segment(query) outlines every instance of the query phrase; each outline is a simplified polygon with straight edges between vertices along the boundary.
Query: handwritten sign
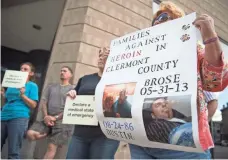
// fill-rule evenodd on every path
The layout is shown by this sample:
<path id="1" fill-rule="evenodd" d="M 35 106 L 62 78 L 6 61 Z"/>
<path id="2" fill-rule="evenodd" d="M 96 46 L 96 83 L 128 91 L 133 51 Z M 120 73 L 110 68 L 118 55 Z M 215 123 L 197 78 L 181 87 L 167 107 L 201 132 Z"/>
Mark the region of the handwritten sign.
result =
<path id="1" fill-rule="evenodd" d="M 98 126 L 98 121 L 96 116 L 95 107 L 95 96 L 77 96 L 76 98 L 72 100 L 73 99 L 67 98 L 66 101 L 64 111 L 63 121 L 61 121 L 65 124 L 69 124 L 88 125 Z"/>
<path id="2" fill-rule="evenodd" d="M 28 72 L 15 71 L 11 70 L 6 70 L 3 80 L 2 85 L 4 87 L 19 88 L 21 88 L 25 86 L 26 81 L 28 77 Z"/>
<path id="3" fill-rule="evenodd" d="M 96 89 L 97 116 L 103 133 L 109 138 L 123 141 L 145 147 L 160 148 L 193 152 L 202 152 L 201 146 L 199 140 L 198 122 L 196 102 L 197 96 L 197 56 L 196 47 L 197 43 L 196 36 L 196 29 L 192 24 L 196 17 L 195 13 L 184 17 L 155 26 L 131 33 L 113 40 L 110 47 L 110 54 L 107 60 L 101 80 Z M 189 135 L 187 143 L 185 140 L 187 135 Z"/>

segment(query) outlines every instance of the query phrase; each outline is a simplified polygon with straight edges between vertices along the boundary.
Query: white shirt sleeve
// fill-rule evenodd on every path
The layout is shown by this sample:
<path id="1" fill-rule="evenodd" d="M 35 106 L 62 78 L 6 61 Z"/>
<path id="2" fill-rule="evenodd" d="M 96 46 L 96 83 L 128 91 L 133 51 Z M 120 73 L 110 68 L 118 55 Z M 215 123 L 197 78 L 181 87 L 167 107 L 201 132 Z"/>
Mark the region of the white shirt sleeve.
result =
<path id="1" fill-rule="evenodd" d="M 217 100 L 218 99 L 216 94 L 212 92 L 204 91 L 203 91 L 205 98 L 206 103 L 207 103 L 213 100 Z"/>

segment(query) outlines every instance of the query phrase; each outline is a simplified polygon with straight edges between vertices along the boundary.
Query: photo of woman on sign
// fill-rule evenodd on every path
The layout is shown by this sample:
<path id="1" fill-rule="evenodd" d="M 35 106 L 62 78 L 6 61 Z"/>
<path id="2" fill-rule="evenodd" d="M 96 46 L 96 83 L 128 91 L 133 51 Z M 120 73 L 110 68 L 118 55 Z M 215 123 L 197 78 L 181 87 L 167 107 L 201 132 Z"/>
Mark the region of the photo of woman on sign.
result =
<path id="1" fill-rule="evenodd" d="M 195 147 L 194 142 L 192 135 L 192 126 L 190 122 L 189 124 L 190 118 L 191 120 L 190 115 L 187 115 L 177 111 L 178 106 L 179 105 L 175 103 L 177 106 L 175 107 L 170 99 L 166 97 L 159 97 L 157 98 L 148 99 L 147 97 L 144 101 L 143 112 L 143 114 L 144 124 L 147 136 L 147 138 L 151 141 L 170 144 L 188 146 Z M 182 96 L 186 98 L 180 98 L 180 102 L 179 106 L 183 105 L 184 104 L 183 108 L 189 108 L 190 104 L 191 96 Z M 188 140 L 186 145 L 186 141 L 182 141 L 188 136 Z"/>
<path id="2" fill-rule="evenodd" d="M 105 117 L 114 117 L 115 115 L 112 111 L 112 106 L 114 102 L 114 98 L 111 96 L 109 95 L 105 98 L 104 103 L 104 108 L 103 112 Z"/>

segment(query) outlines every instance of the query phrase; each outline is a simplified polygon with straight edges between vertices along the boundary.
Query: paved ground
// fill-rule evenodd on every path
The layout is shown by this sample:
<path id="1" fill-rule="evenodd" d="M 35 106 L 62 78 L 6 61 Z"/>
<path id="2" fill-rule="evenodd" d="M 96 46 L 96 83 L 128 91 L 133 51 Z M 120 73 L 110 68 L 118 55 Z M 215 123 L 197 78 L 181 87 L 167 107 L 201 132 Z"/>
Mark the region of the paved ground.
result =
<path id="1" fill-rule="evenodd" d="M 228 147 L 219 146 L 215 146 L 214 151 L 214 159 L 228 159 Z M 130 159 L 130 152 L 127 144 L 124 144 L 120 145 L 120 146 L 117 153 L 115 157 L 117 159 Z"/>
<path id="2" fill-rule="evenodd" d="M 121 143 L 119 147 L 115 156 L 115 159 L 130 159 L 130 153 L 128 145 L 125 143 Z M 216 146 L 215 145 L 214 154 L 214 158 L 217 159 L 228 159 L 228 147 Z M 28 147 L 28 142 L 26 141 L 24 144 L 21 155 L 21 159 L 28 158 L 30 159 L 33 158 L 32 155 L 31 151 L 30 153 L 29 151 L 33 145 L 29 145 L 30 147 Z M 1 158 L 6 159 L 7 157 L 7 149 L 5 147 L 8 147 L 6 146 L 5 146 L 3 150 L 1 157 Z M 40 157 L 42 157 L 41 155 Z"/>
<path id="3" fill-rule="evenodd" d="M 228 147 L 219 146 L 215 146 L 214 153 L 214 158 L 217 159 L 228 159 Z"/>

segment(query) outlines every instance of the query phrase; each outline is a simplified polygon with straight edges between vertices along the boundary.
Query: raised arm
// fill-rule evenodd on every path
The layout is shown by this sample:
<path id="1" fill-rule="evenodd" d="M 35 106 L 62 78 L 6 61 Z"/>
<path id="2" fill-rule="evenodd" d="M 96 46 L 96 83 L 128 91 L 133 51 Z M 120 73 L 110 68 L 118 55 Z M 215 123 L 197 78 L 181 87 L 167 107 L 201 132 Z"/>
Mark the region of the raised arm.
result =
<path id="1" fill-rule="evenodd" d="M 215 31 L 214 21 L 213 18 L 205 14 L 204 14 L 195 19 L 197 20 L 192 23 L 200 30 L 203 41 L 205 45 L 205 53 L 204 57 L 207 62 L 211 65 L 215 66 L 216 67 L 220 67 L 223 63 L 221 53 L 222 53 L 222 49 L 217 35 Z"/>
<path id="2" fill-rule="evenodd" d="M 205 51 L 203 52 L 198 53 L 198 69 L 200 72 L 202 80 L 202 85 L 204 90 L 217 92 L 215 91 L 221 91 L 227 86 L 228 82 L 228 64 L 224 62 L 222 50 L 220 44 L 219 39 L 215 31 L 214 22 L 213 18 L 207 15 L 201 15 L 192 23 L 200 30 L 205 46 Z"/>
<path id="3" fill-rule="evenodd" d="M 227 62 L 224 62 L 222 57 L 224 56 L 222 55 L 221 54 L 222 63 L 221 61 L 221 66 L 214 66 L 212 65 L 207 61 L 202 53 L 198 53 L 198 70 L 199 70 L 202 81 L 202 86 L 204 90 L 214 92 L 218 92 L 223 90 L 227 87 L 228 83 L 228 66 Z"/>

